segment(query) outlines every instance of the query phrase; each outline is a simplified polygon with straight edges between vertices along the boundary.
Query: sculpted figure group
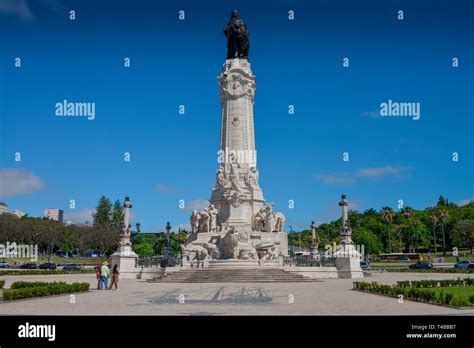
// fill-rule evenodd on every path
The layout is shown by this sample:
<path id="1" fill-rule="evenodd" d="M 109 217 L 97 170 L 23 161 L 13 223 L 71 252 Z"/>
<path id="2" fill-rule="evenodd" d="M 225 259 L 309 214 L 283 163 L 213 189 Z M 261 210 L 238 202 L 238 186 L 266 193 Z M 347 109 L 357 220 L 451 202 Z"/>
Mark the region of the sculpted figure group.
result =
<path id="1" fill-rule="evenodd" d="M 268 204 L 260 209 L 255 215 L 253 221 L 253 230 L 260 232 L 282 232 L 285 221 L 285 217 L 282 213 L 278 212 L 273 212 L 272 204 Z"/>
<path id="2" fill-rule="evenodd" d="M 209 207 L 204 209 L 200 212 L 194 209 L 190 218 L 190 222 L 192 233 L 203 232 L 217 232 L 217 223 L 218 209 L 211 204 Z"/>

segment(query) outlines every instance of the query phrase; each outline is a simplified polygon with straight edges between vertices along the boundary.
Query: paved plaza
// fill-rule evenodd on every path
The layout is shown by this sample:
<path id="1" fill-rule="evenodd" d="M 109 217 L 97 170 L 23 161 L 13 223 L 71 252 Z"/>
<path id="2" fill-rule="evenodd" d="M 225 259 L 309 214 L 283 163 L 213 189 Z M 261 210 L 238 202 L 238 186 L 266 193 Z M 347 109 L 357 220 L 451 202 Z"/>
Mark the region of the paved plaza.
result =
<path id="1" fill-rule="evenodd" d="M 121 280 L 120 290 L 102 291 L 95 290 L 96 283 L 94 274 L 76 275 L 14 276 L 2 276 L 6 281 L 6 288 L 10 287 L 11 283 L 18 280 L 45 281 L 90 282 L 92 291 L 75 295 L 75 303 L 70 303 L 70 295 L 16 301 L 8 303 L 0 302 L 0 315 L 159 315 L 451 315 L 474 314 L 474 309 L 458 309 L 409 301 L 400 302 L 395 298 L 359 292 L 351 290 L 353 279 L 325 279 L 317 282 L 303 283 L 206 283 L 149 283 L 139 280 Z M 374 273 L 365 281 L 375 281 L 386 284 L 392 284 L 399 280 L 442 279 L 466 277 L 466 274 Z"/>

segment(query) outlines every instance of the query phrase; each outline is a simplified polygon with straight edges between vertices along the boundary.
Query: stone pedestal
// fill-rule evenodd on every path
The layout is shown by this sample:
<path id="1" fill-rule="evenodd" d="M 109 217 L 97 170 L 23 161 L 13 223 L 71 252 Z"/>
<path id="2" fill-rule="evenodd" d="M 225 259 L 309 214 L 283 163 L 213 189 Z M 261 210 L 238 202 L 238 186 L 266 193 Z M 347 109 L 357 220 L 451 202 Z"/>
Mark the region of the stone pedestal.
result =
<path id="1" fill-rule="evenodd" d="M 338 278 L 363 278 L 363 272 L 360 266 L 360 260 L 361 256 L 359 252 L 355 248 L 353 245 L 347 245 L 340 248 L 334 255 L 336 267 L 338 274 Z"/>
<path id="2" fill-rule="evenodd" d="M 132 253 L 128 254 L 117 252 L 112 255 L 112 264 L 111 268 L 113 269 L 114 265 L 117 264 L 119 268 L 120 274 L 120 279 L 136 279 L 137 275 L 136 262 L 138 257 L 136 253 Z"/>

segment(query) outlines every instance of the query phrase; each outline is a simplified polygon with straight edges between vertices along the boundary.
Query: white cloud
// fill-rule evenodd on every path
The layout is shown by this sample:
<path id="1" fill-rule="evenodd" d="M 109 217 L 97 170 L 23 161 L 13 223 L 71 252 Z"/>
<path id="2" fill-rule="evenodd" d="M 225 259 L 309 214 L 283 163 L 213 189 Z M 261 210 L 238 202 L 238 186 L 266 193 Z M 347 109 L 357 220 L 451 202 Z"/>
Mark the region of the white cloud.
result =
<path id="1" fill-rule="evenodd" d="M 30 9 L 26 0 L 0 0 L 0 13 L 3 13 L 16 16 L 25 21 L 31 21 L 34 17 Z"/>
<path id="2" fill-rule="evenodd" d="M 457 204 L 459 206 L 463 206 L 468 204 L 472 202 L 474 202 L 474 198 L 468 198 L 460 200 Z"/>
<path id="3" fill-rule="evenodd" d="M 185 210 L 192 211 L 195 209 L 199 211 L 209 206 L 209 201 L 204 199 L 197 199 L 195 200 L 188 202 L 190 203 L 185 204 Z"/>
<path id="4" fill-rule="evenodd" d="M 24 168 L 6 168 L 4 169 L 0 169 L 0 198 L 10 197 L 22 195 L 29 194 L 42 189 L 46 185 L 38 176 Z"/>
<path id="5" fill-rule="evenodd" d="M 93 218 L 93 214 L 95 211 L 95 209 L 85 209 L 77 211 L 73 210 L 65 211 L 64 214 L 64 218 L 63 216 L 64 221 L 71 221 L 75 223 L 82 224 L 88 222 L 92 225 Z"/>
<path id="6" fill-rule="evenodd" d="M 316 179 L 326 184 L 332 185 L 337 184 L 351 184 L 355 182 L 358 178 L 370 178 L 374 179 L 379 178 L 386 176 L 395 176 L 399 178 L 406 178 L 410 172 L 414 169 L 413 167 L 393 166 L 383 166 L 379 167 L 368 167 L 359 169 L 354 171 L 346 172 L 322 173 L 318 173 L 313 175 Z"/>
<path id="7" fill-rule="evenodd" d="M 395 175 L 404 173 L 414 168 L 409 167 L 401 167 L 387 166 L 384 166 L 380 167 L 371 167 L 359 169 L 357 172 L 357 176 L 364 177 L 378 177 L 388 175 Z"/>
<path id="8" fill-rule="evenodd" d="M 75 223 L 82 224 L 86 224 L 84 223 L 89 222 L 89 224 L 92 224 L 93 220 L 93 214 L 97 211 L 93 208 L 85 208 L 87 209 L 77 210 L 79 211 L 73 210 L 65 211 L 64 214 L 63 220 L 66 221 L 71 221 Z M 130 223 L 134 222 L 136 218 L 136 216 L 131 210 L 130 212 Z M 135 226 L 132 227 L 135 228 Z"/>

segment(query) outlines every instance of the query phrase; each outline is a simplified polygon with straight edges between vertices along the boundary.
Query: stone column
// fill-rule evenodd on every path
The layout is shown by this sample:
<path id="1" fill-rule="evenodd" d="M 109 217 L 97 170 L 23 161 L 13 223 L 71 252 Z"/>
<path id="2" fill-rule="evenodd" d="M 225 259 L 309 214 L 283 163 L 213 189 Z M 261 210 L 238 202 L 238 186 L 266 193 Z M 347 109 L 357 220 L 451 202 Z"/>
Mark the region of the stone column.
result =
<path id="1" fill-rule="evenodd" d="M 112 269 L 116 263 L 120 269 L 120 278 L 136 278 L 137 271 L 135 267 L 138 256 L 137 254 L 133 252 L 130 237 L 131 234 L 129 221 L 130 221 L 130 210 L 133 206 L 129 198 L 130 197 L 125 197 L 124 206 L 124 212 L 123 225 L 120 236 L 120 240 L 117 251 L 112 255 Z"/>
<path id="2" fill-rule="evenodd" d="M 342 223 L 343 227 L 346 226 L 348 219 L 347 208 L 348 204 L 348 200 L 346 199 L 346 195 L 342 194 L 344 195 L 341 195 L 341 200 L 338 205 L 342 207 Z"/>
<path id="3" fill-rule="evenodd" d="M 220 163 L 216 186 L 209 201 L 219 210 L 218 225 L 231 226 L 246 226 L 250 227 L 252 218 L 263 206 L 265 202 L 262 191 L 258 182 L 257 157 L 255 145 L 254 114 L 253 116 L 254 95 L 256 88 L 256 79 L 252 72 L 250 64 L 246 58 L 226 59 L 221 74 L 218 78 L 220 91 L 220 98 L 222 110 L 221 119 L 221 130 L 219 156 Z"/>
<path id="4" fill-rule="evenodd" d="M 312 231 L 311 249 L 310 247 L 310 249 L 311 255 L 314 260 L 318 260 L 320 258 L 319 255 L 318 247 L 319 247 L 317 239 L 316 230 L 317 225 L 316 224 L 313 220 L 310 226 Z"/>
<path id="5" fill-rule="evenodd" d="M 363 278 L 363 272 L 360 266 L 360 260 L 361 256 L 354 246 L 351 238 L 352 232 L 348 219 L 347 207 L 349 203 L 344 194 L 342 194 L 339 204 L 342 208 L 342 224 L 340 232 L 341 242 L 340 248 L 334 255 L 339 278 Z"/>

